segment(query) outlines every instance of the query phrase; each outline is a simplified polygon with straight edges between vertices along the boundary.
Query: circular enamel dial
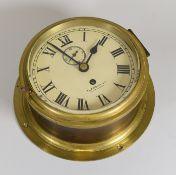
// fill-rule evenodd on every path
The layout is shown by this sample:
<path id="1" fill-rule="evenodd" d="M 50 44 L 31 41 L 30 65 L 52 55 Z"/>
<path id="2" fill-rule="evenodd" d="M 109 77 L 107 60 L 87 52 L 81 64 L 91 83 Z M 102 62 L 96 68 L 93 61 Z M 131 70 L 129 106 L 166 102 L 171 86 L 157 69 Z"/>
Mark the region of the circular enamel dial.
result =
<path id="1" fill-rule="evenodd" d="M 136 85 L 138 79 L 140 68 L 139 60 L 138 59 L 127 44 L 118 36 L 108 31 L 101 28 L 90 26 L 77 26 L 54 32 L 38 45 L 34 45 L 35 49 L 34 53 L 31 52 L 28 62 L 28 73 L 31 86 L 37 95 L 44 101 L 54 108 L 70 113 L 84 114 L 101 112 L 121 103 L 126 98 L 127 98 Z"/>

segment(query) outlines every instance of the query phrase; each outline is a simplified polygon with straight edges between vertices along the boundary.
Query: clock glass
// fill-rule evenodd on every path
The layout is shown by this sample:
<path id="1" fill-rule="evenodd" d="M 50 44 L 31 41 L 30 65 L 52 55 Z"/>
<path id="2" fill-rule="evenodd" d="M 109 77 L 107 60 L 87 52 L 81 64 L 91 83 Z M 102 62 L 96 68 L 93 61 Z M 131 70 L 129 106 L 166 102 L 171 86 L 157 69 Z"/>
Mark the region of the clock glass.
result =
<path id="1" fill-rule="evenodd" d="M 134 53 L 130 47 L 120 36 L 99 27 L 86 25 L 82 26 L 75 26 L 52 32 L 39 43 L 41 44 L 34 44 L 29 57 L 27 65 L 29 79 L 31 86 L 37 95 L 44 101 L 51 106 L 59 110 L 70 113 L 81 114 L 101 112 L 119 104 L 126 98 L 127 98 L 134 88 L 139 77 L 140 66 L 138 57 Z"/>

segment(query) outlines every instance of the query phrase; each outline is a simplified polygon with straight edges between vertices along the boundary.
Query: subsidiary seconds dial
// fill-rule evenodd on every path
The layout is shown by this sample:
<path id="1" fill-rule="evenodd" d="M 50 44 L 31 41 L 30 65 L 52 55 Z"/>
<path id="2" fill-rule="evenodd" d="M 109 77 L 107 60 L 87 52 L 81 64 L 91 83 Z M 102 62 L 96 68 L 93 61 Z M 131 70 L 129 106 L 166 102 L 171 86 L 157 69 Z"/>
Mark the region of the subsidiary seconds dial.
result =
<path id="1" fill-rule="evenodd" d="M 45 39 L 40 46 L 37 45 L 33 52 L 28 62 L 28 73 L 31 85 L 37 95 L 41 97 L 44 101 L 53 107 L 66 112 L 82 114 L 80 113 L 94 113 L 106 110 L 120 103 L 128 96 L 135 86 L 138 78 L 140 67 L 138 59 L 133 53 L 129 46 L 118 36 L 103 29 L 90 26 L 78 26 L 76 27 L 68 28 L 64 30 L 58 31 Z"/>

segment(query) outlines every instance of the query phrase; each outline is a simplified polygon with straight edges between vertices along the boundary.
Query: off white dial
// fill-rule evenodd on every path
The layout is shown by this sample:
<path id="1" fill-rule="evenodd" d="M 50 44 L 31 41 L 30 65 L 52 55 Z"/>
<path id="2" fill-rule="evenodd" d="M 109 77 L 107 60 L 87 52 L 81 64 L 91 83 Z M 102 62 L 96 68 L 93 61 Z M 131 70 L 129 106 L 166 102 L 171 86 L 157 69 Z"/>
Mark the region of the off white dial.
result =
<path id="1" fill-rule="evenodd" d="M 82 114 L 87 113 L 94 113 L 106 110 L 120 103 L 129 95 L 136 84 L 140 68 L 139 62 L 128 45 L 119 37 L 103 29 L 90 26 L 78 26 L 59 31 L 51 35 L 40 45 L 35 48 L 35 53 L 32 54 L 28 62 L 28 73 L 31 85 L 33 89 L 40 98 L 53 107 L 66 112 Z"/>

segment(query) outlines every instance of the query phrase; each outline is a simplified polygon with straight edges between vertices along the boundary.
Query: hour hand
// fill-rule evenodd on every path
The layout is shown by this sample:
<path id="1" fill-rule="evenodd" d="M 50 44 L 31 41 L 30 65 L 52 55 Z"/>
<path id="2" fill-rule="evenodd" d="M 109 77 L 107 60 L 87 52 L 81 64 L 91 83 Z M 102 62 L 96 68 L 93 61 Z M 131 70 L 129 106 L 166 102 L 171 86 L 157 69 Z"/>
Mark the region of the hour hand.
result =
<path id="1" fill-rule="evenodd" d="M 60 52 L 65 55 L 73 61 L 78 64 L 80 64 L 80 62 L 76 60 L 72 57 L 66 53 L 61 49 L 55 45 L 49 42 L 47 42 L 47 43 Z"/>
<path id="2" fill-rule="evenodd" d="M 90 54 L 86 62 L 85 62 L 87 65 L 90 60 L 92 56 L 92 55 L 97 53 L 97 48 L 99 44 L 99 40 L 97 43 L 97 44 L 90 49 Z"/>

